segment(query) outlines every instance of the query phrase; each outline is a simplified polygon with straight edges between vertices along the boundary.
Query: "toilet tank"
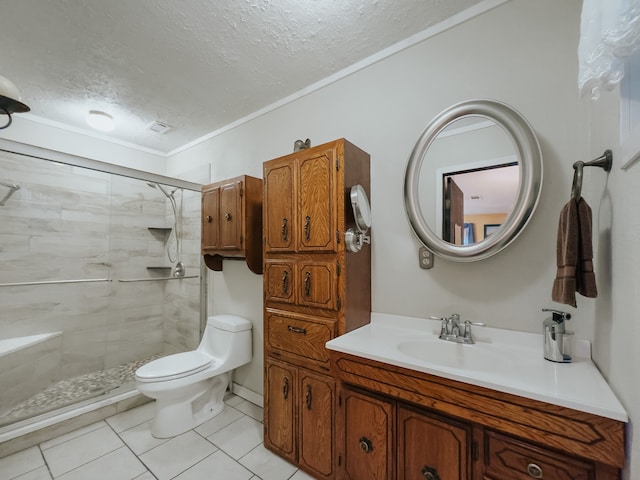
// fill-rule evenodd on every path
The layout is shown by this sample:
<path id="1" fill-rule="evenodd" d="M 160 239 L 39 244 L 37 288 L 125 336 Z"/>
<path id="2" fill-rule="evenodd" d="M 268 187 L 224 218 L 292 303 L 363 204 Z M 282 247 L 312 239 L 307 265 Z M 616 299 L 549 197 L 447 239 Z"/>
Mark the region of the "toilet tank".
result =
<path id="1" fill-rule="evenodd" d="M 247 319 L 233 315 L 217 315 L 208 317 L 207 324 L 201 341 L 198 350 L 208 354 L 221 361 L 226 363 L 228 362 L 233 364 L 230 368 L 242 365 L 251 361 L 252 351 L 252 323 Z"/>

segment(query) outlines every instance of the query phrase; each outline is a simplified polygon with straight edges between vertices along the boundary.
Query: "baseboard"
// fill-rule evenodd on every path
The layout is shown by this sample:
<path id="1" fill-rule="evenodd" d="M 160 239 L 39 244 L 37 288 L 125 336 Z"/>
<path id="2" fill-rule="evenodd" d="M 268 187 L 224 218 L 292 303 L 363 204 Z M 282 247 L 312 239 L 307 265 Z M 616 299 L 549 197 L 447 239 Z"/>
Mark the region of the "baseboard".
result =
<path id="1" fill-rule="evenodd" d="M 258 394 L 250 390 L 243 386 L 233 382 L 232 385 L 232 393 L 258 406 L 263 407 L 264 405 L 264 399 L 263 395 Z"/>

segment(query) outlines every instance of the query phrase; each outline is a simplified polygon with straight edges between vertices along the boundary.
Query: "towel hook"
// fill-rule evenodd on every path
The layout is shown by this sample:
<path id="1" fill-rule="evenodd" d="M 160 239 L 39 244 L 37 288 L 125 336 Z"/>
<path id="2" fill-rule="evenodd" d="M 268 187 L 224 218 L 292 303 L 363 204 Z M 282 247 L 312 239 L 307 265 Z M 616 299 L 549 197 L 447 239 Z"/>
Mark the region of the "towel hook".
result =
<path id="1" fill-rule="evenodd" d="M 572 199 L 578 200 L 581 195 L 583 175 L 583 168 L 586 166 L 594 166 L 602 168 L 607 172 L 611 171 L 613 158 L 611 149 L 606 149 L 603 155 L 589 162 L 578 161 L 573 164 L 574 172 L 572 187 Z"/>

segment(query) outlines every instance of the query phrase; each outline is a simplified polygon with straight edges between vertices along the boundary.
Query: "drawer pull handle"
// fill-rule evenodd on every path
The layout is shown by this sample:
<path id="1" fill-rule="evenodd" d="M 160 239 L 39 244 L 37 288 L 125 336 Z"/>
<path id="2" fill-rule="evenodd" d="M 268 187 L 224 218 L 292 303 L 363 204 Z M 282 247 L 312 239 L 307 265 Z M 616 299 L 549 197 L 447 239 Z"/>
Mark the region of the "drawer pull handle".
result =
<path id="1" fill-rule="evenodd" d="M 304 293 L 305 297 L 310 297 L 311 293 L 311 273 L 312 272 L 308 271 L 305 273 L 304 286 Z"/>
<path id="2" fill-rule="evenodd" d="M 425 480 L 440 480 L 439 474 L 435 468 L 426 465 L 422 468 L 421 472 Z"/>
<path id="3" fill-rule="evenodd" d="M 360 438 L 359 443 L 361 448 L 364 453 L 369 453 L 373 450 L 373 446 L 371 440 L 370 440 L 364 436 Z"/>
<path id="4" fill-rule="evenodd" d="M 288 222 L 287 218 L 283 218 L 281 228 L 281 235 L 282 241 L 287 241 L 288 239 Z"/>
<path id="5" fill-rule="evenodd" d="M 288 271 L 284 270 L 282 277 L 282 291 L 284 295 L 288 295 L 289 291 L 289 286 Z"/>
<path id="6" fill-rule="evenodd" d="M 311 228 L 311 218 L 310 216 L 306 216 L 305 220 L 304 229 L 305 234 L 305 238 L 308 242 L 310 240 Z"/>
<path id="7" fill-rule="evenodd" d="M 284 400 L 287 400 L 288 399 L 289 389 L 289 381 L 288 377 L 285 377 L 284 380 L 283 390 L 283 394 Z"/>
<path id="8" fill-rule="evenodd" d="M 305 400 L 306 406 L 308 410 L 311 410 L 312 404 L 312 396 L 311 385 L 307 384 L 306 389 Z"/>
<path id="9" fill-rule="evenodd" d="M 297 327 L 290 325 L 288 327 L 288 331 L 299 334 L 306 335 L 307 332 L 305 328 Z"/>
<path id="10" fill-rule="evenodd" d="M 539 479 L 543 478 L 543 473 L 542 468 L 537 465 L 533 463 L 531 463 L 527 465 L 527 473 L 533 478 Z"/>

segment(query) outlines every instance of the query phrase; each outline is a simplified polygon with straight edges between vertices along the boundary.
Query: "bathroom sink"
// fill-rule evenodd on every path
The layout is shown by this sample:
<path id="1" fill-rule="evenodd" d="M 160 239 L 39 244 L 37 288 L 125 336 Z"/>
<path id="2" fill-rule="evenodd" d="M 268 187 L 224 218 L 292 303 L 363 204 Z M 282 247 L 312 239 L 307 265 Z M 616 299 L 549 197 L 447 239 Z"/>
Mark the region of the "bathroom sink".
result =
<path id="1" fill-rule="evenodd" d="M 482 371 L 493 369 L 497 366 L 509 364 L 510 358 L 498 349 L 488 349 L 476 344 L 470 345 L 445 341 L 436 338 L 407 341 L 399 343 L 397 347 L 400 352 L 416 360 L 448 368 Z"/>

